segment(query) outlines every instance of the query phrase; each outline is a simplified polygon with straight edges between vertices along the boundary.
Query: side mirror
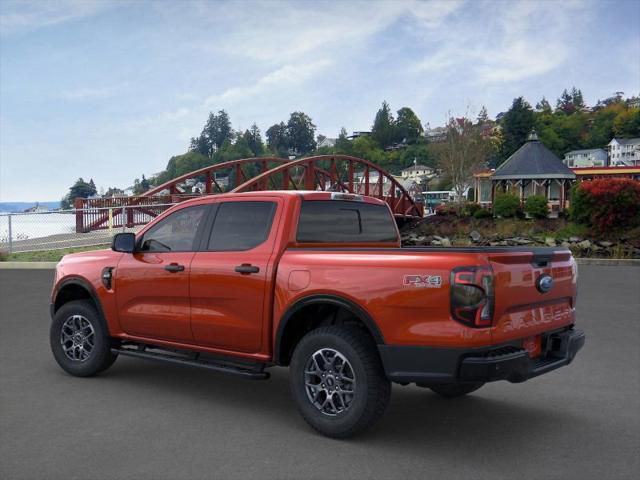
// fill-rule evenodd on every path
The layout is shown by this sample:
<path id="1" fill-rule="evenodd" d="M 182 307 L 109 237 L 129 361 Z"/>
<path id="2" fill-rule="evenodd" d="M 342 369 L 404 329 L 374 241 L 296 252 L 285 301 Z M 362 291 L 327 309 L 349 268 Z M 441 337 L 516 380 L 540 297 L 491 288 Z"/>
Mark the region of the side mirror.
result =
<path id="1" fill-rule="evenodd" d="M 113 251 L 127 253 L 132 253 L 135 251 L 135 247 L 136 243 L 135 234 L 131 233 L 117 233 L 113 238 L 111 247 Z"/>

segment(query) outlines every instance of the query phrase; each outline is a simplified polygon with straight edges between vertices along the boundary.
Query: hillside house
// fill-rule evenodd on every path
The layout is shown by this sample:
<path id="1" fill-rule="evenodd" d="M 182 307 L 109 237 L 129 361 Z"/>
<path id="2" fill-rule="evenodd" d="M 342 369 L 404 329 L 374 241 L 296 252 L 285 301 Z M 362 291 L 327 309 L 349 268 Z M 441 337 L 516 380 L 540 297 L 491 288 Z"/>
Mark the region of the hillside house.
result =
<path id="1" fill-rule="evenodd" d="M 608 159 L 608 155 L 606 149 L 599 148 L 595 149 L 574 150 L 566 153 L 563 162 L 570 168 L 607 167 Z"/>
<path id="2" fill-rule="evenodd" d="M 623 139 L 614 137 L 608 145 L 609 157 L 609 165 L 612 166 L 630 166 L 628 167 L 640 166 L 640 138 Z"/>

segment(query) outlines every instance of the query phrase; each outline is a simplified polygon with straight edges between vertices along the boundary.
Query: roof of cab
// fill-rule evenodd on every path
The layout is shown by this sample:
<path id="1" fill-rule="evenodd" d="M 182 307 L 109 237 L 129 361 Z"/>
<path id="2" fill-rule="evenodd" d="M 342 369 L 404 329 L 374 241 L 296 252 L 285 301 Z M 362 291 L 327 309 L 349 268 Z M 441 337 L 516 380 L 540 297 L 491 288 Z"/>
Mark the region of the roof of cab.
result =
<path id="1" fill-rule="evenodd" d="M 195 203 L 209 203 L 216 200 L 257 196 L 268 196 L 282 198 L 299 196 L 306 200 L 327 200 L 332 199 L 332 194 L 342 194 L 346 198 L 336 198 L 336 200 L 358 201 L 347 197 L 354 195 L 361 198 L 363 202 L 384 205 L 385 201 L 369 196 L 338 192 L 303 190 L 267 190 L 261 191 L 235 193 L 227 193 L 212 195 L 205 195 L 180 202 L 180 205 Z"/>

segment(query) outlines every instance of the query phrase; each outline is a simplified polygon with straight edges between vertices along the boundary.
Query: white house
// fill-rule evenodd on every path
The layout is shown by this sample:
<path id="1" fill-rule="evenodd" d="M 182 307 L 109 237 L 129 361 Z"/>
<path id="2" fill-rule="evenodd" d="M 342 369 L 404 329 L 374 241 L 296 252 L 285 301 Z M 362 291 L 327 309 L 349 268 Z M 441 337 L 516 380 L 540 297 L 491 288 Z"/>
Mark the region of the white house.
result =
<path id="1" fill-rule="evenodd" d="M 368 131 L 354 131 L 351 136 L 346 137 L 351 140 L 355 140 L 357 138 L 364 136 L 370 136 L 372 132 Z"/>
<path id="2" fill-rule="evenodd" d="M 427 123 L 427 127 L 425 130 L 424 135 L 427 140 L 434 143 L 442 142 L 446 140 L 447 130 L 445 127 L 439 127 L 431 128 Z"/>
<path id="3" fill-rule="evenodd" d="M 602 167 L 607 166 L 608 155 L 605 149 L 597 148 L 599 149 L 594 149 L 574 150 L 565 154 L 563 161 L 569 168 Z"/>
<path id="4" fill-rule="evenodd" d="M 317 148 L 328 147 L 333 148 L 331 147 L 335 147 L 337 139 L 335 138 L 330 138 L 326 137 L 321 140 L 321 141 L 317 143 Z"/>
<path id="5" fill-rule="evenodd" d="M 615 138 L 608 144 L 609 156 L 609 166 L 640 166 L 640 138 L 625 139 Z"/>
<path id="6" fill-rule="evenodd" d="M 415 164 L 410 167 L 406 168 L 401 171 L 401 177 L 405 180 L 409 179 L 414 180 L 418 183 L 422 183 L 435 175 L 435 172 L 433 168 L 423 165 Z"/>

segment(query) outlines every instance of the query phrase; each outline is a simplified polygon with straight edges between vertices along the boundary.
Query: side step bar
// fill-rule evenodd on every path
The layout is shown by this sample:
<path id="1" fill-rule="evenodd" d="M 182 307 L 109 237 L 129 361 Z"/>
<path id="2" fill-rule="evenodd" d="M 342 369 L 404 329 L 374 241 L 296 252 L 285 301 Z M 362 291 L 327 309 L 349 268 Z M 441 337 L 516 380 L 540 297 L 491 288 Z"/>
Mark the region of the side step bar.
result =
<path id="1" fill-rule="evenodd" d="M 262 380 L 270 378 L 270 374 L 264 371 L 264 364 L 249 364 L 245 367 L 225 362 L 217 363 L 213 361 L 201 360 L 199 353 L 195 353 L 192 357 L 182 356 L 146 351 L 146 345 L 140 345 L 136 348 L 111 348 L 112 353 L 122 355 L 145 359 L 154 360 L 183 365 L 204 368 L 218 372 L 233 375 L 241 378 L 253 380 Z"/>

